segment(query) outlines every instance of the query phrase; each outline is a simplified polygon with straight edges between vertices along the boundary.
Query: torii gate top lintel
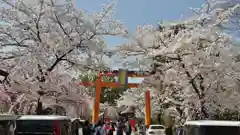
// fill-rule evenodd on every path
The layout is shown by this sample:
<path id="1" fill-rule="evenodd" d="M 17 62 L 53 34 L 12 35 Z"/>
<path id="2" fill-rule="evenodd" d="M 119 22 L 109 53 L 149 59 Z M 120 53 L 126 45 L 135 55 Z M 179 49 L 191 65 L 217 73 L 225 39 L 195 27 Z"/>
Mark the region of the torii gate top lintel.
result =
<path id="1" fill-rule="evenodd" d="M 127 76 L 130 77 L 145 77 L 151 75 L 152 75 L 152 73 L 148 71 L 127 71 Z M 118 70 L 114 70 L 110 71 L 101 71 L 100 70 L 99 75 L 106 76 L 118 76 L 120 71 Z"/>
<path id="2" fill-rule="evenodd" d="M 121 83 L 113 82 L 104 82 L 101 80 L 103 76 L 120 76 L 120 72 L 122 71 L 119 71 L 124 69 L 119 69 L 121 70 L 104 71 L 100 71 L 97 76 L 98 79 L 100 79 L 100 83 L 101 87 L 112 87 L 110 88 L 120 87 Z M 142 78 L 148 76 L 149 76 L 153 73 L 146 71 L 129 71 L 125 70 L 126 74 L 125 76 L 127 77 Z M 92 86 L 96 85 L 96 82 L 80 82 L 80 85 L 88 86 Z M 130 83 L 126 82 L 126 86 L 130 88 L 134 88 L 138 87 L 139 83 Z"/>

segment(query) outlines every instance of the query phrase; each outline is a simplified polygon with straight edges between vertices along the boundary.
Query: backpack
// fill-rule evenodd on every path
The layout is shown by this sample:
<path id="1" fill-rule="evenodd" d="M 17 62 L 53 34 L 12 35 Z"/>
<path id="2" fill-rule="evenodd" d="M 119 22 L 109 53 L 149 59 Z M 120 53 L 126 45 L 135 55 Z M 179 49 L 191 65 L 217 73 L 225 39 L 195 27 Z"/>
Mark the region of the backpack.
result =
<path id="1" fill-rule="evenodd" d="M 113 134 L 114 130 L 111 126 L 108 130 L 107 128 L 107 135 L 112 134 Z"/>
<path id="2" fill-rule="evenodd" d="M 100 132 L 102 128 L 103 127 L 96 127 L 96 131 L 94 135 L 101 135 L 101 132 Z"/>

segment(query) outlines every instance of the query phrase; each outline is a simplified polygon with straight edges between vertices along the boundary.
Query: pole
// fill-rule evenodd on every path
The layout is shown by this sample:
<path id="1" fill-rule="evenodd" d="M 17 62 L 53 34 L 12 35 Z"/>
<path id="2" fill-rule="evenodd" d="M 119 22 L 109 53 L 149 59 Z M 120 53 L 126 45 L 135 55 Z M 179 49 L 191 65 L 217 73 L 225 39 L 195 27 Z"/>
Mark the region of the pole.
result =
<path id="1" fill-rule="evenodd" d="M 92 122 L 94 124 L 96 124 L 98 122 L 99 118 L 99 114 L 100 108 L 99 110 L 100 106 L 100 96 L 102 84 L 101 80 L 101 76 L 100 73 L 97 77 L 96 82 L 95 97 L 95 100 L 94 105 L 92 119 L 93 117 Z"/>
<path id="2" fill-rule="evenodd" d="M 148 90 L 146 91 L 145 92 L 145 126 L 148 127 L 150 126 L 151 122 L 151 105 L 150 101 L 151 103 L 150 98 L 150 91 Z"/>

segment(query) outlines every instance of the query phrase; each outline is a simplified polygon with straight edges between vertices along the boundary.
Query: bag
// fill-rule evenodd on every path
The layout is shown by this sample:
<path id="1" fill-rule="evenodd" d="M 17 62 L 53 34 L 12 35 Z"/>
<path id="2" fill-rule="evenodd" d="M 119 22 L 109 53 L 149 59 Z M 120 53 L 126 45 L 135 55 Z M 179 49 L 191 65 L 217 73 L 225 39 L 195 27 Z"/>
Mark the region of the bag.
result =
<path id="1" fill-rule="evenodd" d="M 113 128 L 111 128 L 107 130 L 107 135 L 113 134 Z"/>
<path id="2" fill-rule="evenodd" d="M 101 132 L 100 134 L 101 127 L 96 127 L 96 130 L 95 135 L 101 135 Z"/>
<path id="3" fill-rule="evenodd" d="M 106 135 L 109 135 L 111 133 L 110 129 L 107 129 L 106 133 L 108 134 Z"/>

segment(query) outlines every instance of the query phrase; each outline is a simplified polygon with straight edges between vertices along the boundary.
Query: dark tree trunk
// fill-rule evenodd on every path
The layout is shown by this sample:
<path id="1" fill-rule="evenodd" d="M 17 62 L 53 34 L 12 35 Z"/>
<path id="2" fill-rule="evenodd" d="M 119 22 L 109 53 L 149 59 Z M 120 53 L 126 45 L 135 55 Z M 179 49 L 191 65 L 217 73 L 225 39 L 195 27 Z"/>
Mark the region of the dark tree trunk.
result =
<path id="1" fill-rule="evenodd" d="M 168 135 L 173 135 L 172 127 L 170 126 L 171 127 L 167 127 L 165 130 L 165 134 Z"/>
<path id="2" fill-rule="evenodd" d="M 0 76 L 3 76 L 5 78 L 2 80 L 0 80 L 0 83 L 4 83 L 5 82 L 9 83 L 8 79 L 9 73 L 1 69 L 0 70 Z"/>
<path id="3" fill-rule="evenodd" d="M 37 102 L 36 114 L 39 115 L 43 114 L 42 113 L 43 108 L 42 103 L 40 100 L 40 97 Z"/>

